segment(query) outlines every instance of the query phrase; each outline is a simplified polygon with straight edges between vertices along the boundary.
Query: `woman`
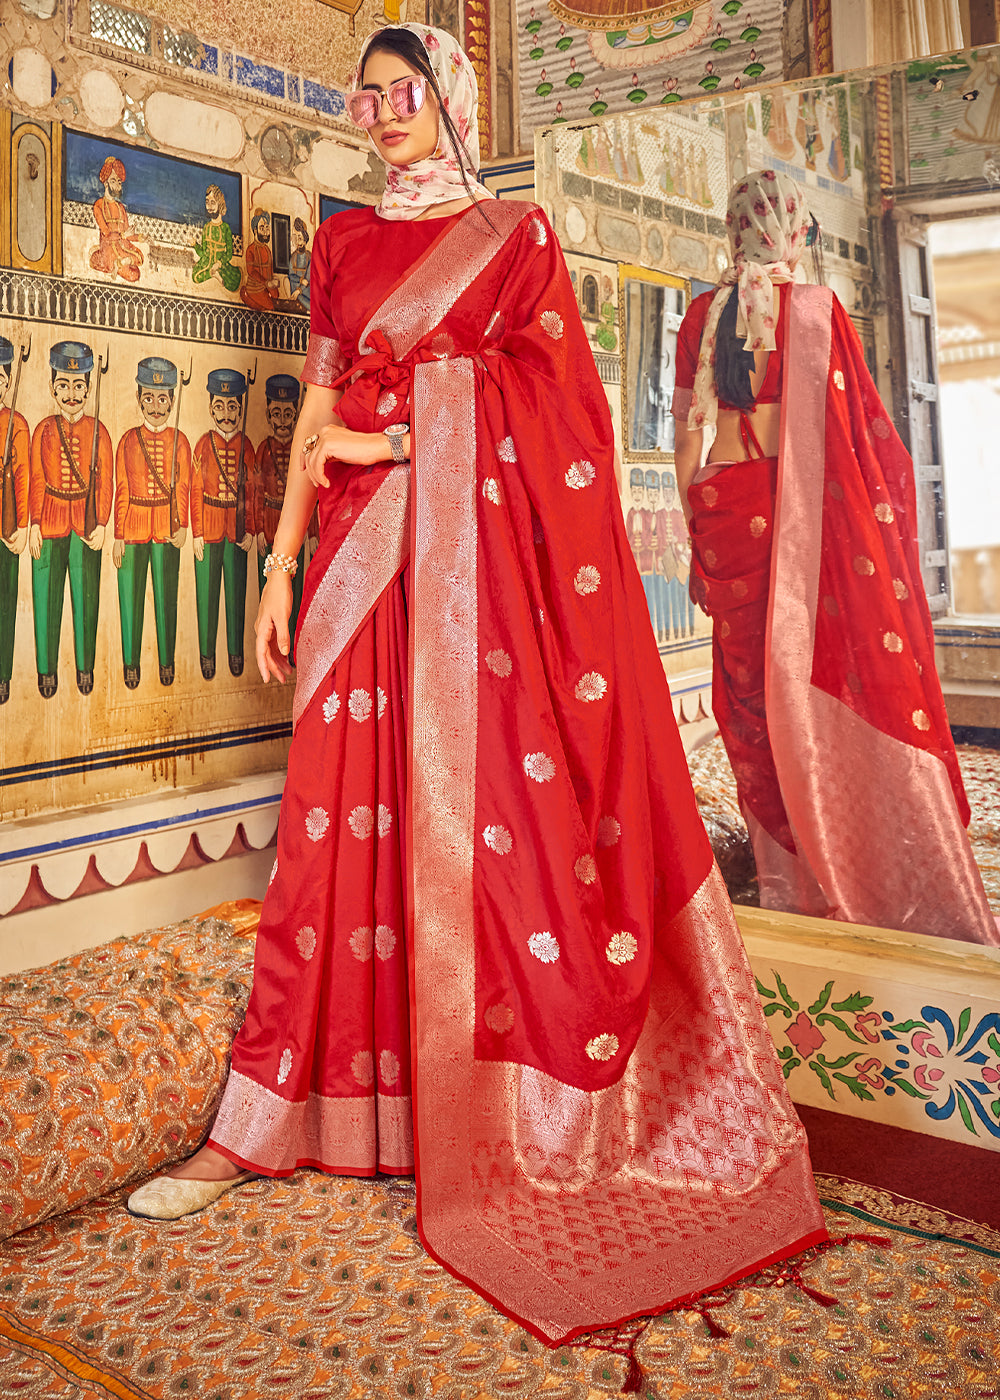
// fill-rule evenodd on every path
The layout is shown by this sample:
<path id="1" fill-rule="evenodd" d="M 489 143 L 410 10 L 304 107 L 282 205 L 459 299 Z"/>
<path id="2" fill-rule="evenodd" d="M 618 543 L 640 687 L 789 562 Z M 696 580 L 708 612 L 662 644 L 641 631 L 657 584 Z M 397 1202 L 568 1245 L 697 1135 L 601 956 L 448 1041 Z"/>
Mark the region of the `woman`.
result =
<path id="1" fill-rule="evenodd" d="M 933 633 L 919 568 L 912 464 L 878 397 L 851 321 L 829 289 L 792 283 L 812 223 L 802 192 L 790 177 L 763 170 L 734 187 L 727 216 L 734 264 L 717 288 L 694 300 L 680 329 L 674 413 L 678 419 L 676 465 L 693 541 L 692 592 L 713 619 L 713 707 L 733 766 L 757 864 L 763 906 L 997 945 L 1000 941 L 964 829 L 969 813 L 935 667 Z M 703 468 L 705 432 L 715 426 L 714 440 Z"/>
<path id="2" fill-rule="evenodd" d="M 288 676 L 289 560 L 295 556 L 319 486 L 321 545 L 309 569 L 297 642 L 296 725 L 278 836 L 278 857 L 258 936 L 253 994 L 209 1145 L 132 1206 L 163 1218 L 211 1201 L 243 1169 L 281 1177 L 303 1164 L 356 1175 L 417 1172 L 420 1235 L 437 1259 L 548 1342 L 667 1305 L 825 1237 L 801 1129 L 789 1102 L 721 881 L 698 819 L 676 728 L 664 740 L 662 717 L 670 702 L 617 503 L 611 419 L 560 252 L 545 217 L 531 204 L 478 201 L 475 79 L 469 61 L 448 35 L 420 24 L 386 27 L 367 43 L 351 110 L 390 169 L 379 210 L 345 211 L 315 237 L 308 389 L 295 440 L 309 473 L 291 473 L 256 631 L 262 676 Z"/>

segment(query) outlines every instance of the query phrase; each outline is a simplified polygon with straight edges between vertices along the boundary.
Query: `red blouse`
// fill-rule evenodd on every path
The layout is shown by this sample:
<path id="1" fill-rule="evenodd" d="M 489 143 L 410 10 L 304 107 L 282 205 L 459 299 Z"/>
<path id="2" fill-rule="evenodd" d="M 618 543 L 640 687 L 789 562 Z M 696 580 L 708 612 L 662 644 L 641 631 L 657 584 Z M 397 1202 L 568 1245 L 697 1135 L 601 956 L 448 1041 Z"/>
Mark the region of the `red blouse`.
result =
<path id="1" fill-rule="evenodd" d="M 406 275 L 448 223 L 459 217 L 464 210 L 443 218 L 393 221 L 393 238 L 379 238 L 380 258 L 386 277 L 374 288 L 367 278 L 357 276 L 354 267 L 364 265 L 363 250 L 387 225 L 371 208 L 341 211 L 321 224 L 314 239 L 311 268 L 310 342 L 301 380 L 326 388 L 358 357 L 357 339 L 373 313 L 385 298 L 386 290 Z"/>
<path id="2" fill-rule="evenodd" d="M 691 401 L 701 341 L 710 305 L 717 289 L 713 288 L 693 300 L 678 331 L 676 358 L 676 375 L 672 409 L 674 416 L 686 424 Z M 783 350 L 786 330 L 789 283 L 779 283 L 778 287 L 780 308 L 775 333 L 776 349 L 769 357 L 765 376 L 755 400 L 756 404 L 776 403 L 781 400 Z M 738 411 L 735 407 L 719 398 L 719 409 Z"/>

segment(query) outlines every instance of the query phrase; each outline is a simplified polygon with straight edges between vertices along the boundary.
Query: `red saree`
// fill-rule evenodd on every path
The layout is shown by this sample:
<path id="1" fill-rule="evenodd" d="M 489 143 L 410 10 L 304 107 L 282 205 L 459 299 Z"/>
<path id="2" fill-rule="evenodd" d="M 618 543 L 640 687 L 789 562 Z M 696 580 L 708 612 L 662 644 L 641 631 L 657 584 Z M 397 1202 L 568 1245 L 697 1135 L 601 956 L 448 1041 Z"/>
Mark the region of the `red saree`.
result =
<path id="1" fill-rule="evenodd" d="M 768 907 L 991 944 L 1000 940 L 965 833 L 969 813 L 935 665 L 933 632 L 919 567 L 912 463 L 881 403 L 850 319 L 831 291 L 797 284 L 783 289 L 782 411 L 779 456 L 736 463 L 691 487 L 694 594 L 713 618 L 713 705 L 734 769 L 760 876 L 761 902 Z M 679 350 L 679 412 L 683 415 L 692 356 Z M 698 336 L 682 328 L 680 341 L 686 346 Z"/>
<path id="2" fill-rule="evenodd" d="M 670 701 L 616 498 L 611 419 L 553 231 L 534 205 L 501 202 L 465 212 L 447 221 L 385 225 L 368 211 L 338 215 L 316 237 L 312 338 L 304 377 L 324 385 L 350 374 L 340 411 L 348 426 L 364 430 L 406 418 L 413 428 L 412 466 L 337 470 L 321 501 L 321 543 L 306 580 L 297 645 L 296 723 L 278 838 L 278 859 L 258 938 L 254 991 L 211 1142 L 234 1160 L 278 1176 L 303 1163 L 354 1173 L 409 1170 L 411 1107 L 421 1235 L 432 1255 L 548 1343 L 667 1306 L 825 1237 L 803 1134 L 787 1095 L 734 920 L 696 809 L 676 728 L 662 725 Z"/>

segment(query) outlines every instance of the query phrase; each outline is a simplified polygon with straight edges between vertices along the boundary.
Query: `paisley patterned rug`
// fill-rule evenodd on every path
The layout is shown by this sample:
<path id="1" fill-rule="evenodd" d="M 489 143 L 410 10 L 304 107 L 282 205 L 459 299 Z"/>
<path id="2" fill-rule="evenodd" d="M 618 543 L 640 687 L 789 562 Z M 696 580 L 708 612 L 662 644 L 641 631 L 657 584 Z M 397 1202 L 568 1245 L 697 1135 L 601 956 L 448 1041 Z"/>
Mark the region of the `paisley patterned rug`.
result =
<path id="1" fill-rule="evenodd" d="M 366 1397 L 491 1400 L 495 1397 L 590 1400 L 636 1390 L 650 1400 L 790 1396 L 806 1400 L 997 1396 L 1000 1378 L 1000 1233 L 835 1176 L 817 1178 L 833 1236 L 865 1236 L 820 1253 L 796 1271 L 769 1270 L 712 1299 L 704 1312 L 682 1311 L 585 1344 L 548 1350 L 428 1259 L 416 1235 L 413 1183 L 390 1179 L 352 1180 L 303 1171 L 286 1180 L 249 1182 L 197 1216 L 161 1227 L 126 1215 L 120 1192 L 25 1230 L 0 1246 L 0 1396 L 70 1400 L 84 1396 L 216 1400 L 361 1400 Z"/>

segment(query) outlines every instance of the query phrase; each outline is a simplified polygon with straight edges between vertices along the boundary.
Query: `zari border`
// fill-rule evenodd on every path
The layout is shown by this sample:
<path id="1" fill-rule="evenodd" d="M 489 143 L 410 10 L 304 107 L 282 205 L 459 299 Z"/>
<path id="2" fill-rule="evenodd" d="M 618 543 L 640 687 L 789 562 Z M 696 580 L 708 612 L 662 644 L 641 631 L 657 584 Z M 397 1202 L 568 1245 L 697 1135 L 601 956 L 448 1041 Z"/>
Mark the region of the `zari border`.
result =
<path id="1" fill-rule="evenodd" d="M 303 1101 L 289 1101 L 234 1069 L 208 1141 L 231 1156 L 242 1146 L 253 1143 L 253 1169 L 277 1176 L 288 1174 L 305 1163 L 339 1174 L 368 1174 L 357 1164 L 377 1161 L 379 1170 L 392 1174 L 408 1174 L 413 1171 L 412 1130 L 412 1108 L 410 1096 L 331 1097 L 312 1093 Z"/>
<path id="2" fill-rule="evenodd" d="M 478 670 L 477 532 L 475 381 L 471 360 L 419 364 L 414 375 L 414 418 L 420 452 L 414 486 L 411 607 L 411 771 L 409 775 L 412 891 L 411 998 L 415 1151 L 418 1185 L 418 1216 L 425 1245 L 450 1268 L 466 1265 L 466 1249 L 454 1246 L 467 1204 L 475 990 L 473 883 Z"/>
<path id="3" fill-rule="evenodd" d="M 924 1240 L 944 1240 L 1000 1260 L 1000 1230 L 954 1213 L 941 1206 L 933 1205 L 841 1175 L 817 1173 L 815 1179 L 822 1206 L 828 1211 L 850 1215 L 865 1222 L 884 1225 L 896 1231 Z"/>
<path id="4" fill-rule="evenodd" d="M 765 648 L 765 706 L 771 734 L 796 736 L 796 742 L 771 744 L 781 792 L 798 853 L 825 895 L 830 917 L 855 923 L 969 939 L 975 929 L 981 943 L 994 944 L 1000 939 L 958 810 L 945 765 L 934 755 L 884 734 L 828 693 L 812 684 L 825 484 L 827 399 L 833 349 L 833 294 L 826 288 L 793 286 L 786 355 L 787 383 L 783 396 L 772 561 Z M 904 844 L 920 835 L 920 849 L 938 852 L 940 858 L 922 864 L 919 881 L 906 861 L 890 861 L 870 833 L 883 830 L 901 833 Z M 821 766 L 814 761 L 818 752 L 827 756 Z"/>
<path id="5" fill-rule="evenodd" d="M 293 725 L 297 725 L 320 685 L 364 623 L 381 596 L 406 563 L 409 540 L 409 512 L 410 470 L 407 464 L 391 468 L 335 553 L 300 623 L 296 648 L 298 667 L 293 709 Z"/>
<path id="6" fill-rule="evenodd" d="M 119 1373 L 95 1365 L 93 1358 L 65 1341 L 55 1341 L 14 1318 L 9 1312 L 0 1309 L 0 1338 L 10 1349 L 30 1358 L 39 1358 L 63 1380 L 93 1393 L 100 1389 L 100 1393 L 118 1400 L 151 1400 L 150 1392 L 135 1386 Z"/>
<path id="7" fill-rule="evenodd" d="M 346 356 L 338 340 L 315 333 L 310 333 L 306 357 L 299 377 L 301 382 L 320 387 L 330 387 L 347 368 Z"/>
<path id="8" fill-rule="evenodd" d="M 683 1235 L 664 1248 L 638 1217 L 651 1210 L 661 1227 L 670 1214 L 670 1196 L 651 1147 L 663 1125 L 658 1119 L 632 1129 L 625 1125 L 662 1099 L 664 1067 L 659 1050 L 675 1007 L 667 974 L 653 980 L 656 998 L 621 1081 L 595 1093 L 578 1090 L 528 1066 L 475 1060 L 473 1051 L 474 947 L 471 910 L 457 885 L 465 845 L 422 860 L 413 872 L 440 876 L 437 888 L 422 892 L 437 925 L 429 929 L 415 919 L 414 976 L 418 1033 L 414 1081 L 419 1225 L 427 1252 L 547 1345 L 562 1344 L 585 1332 L 672 1309 L 827 1239 L 801 1126 L 791 1106 L 756 996 L 745 999 L 737 1030 L 746 1045 L 747 1082 L 759 1076 L 769 1105 L 772 1159 L 757 1166 L 755 1184 L 742 1183 L 731 1192 L 740 1227 L 718 1230 L 716 1219 L 703 1243 L 688 1243 Z M 731 904 L 716 865 L 662 934 L 666 944 L 690 949 L 738 945 Z M 580 1245 L 589 1211 L 620 1218 L 617 1250 Z M 535 1213 L 549 1220 L 560 1213 L 567 1243 L 555 1258 L 528 1222 Z M 464 789 L 467 774 L 454 771 L 451 747 L 436 754 L 438 801 L 450 802 L 449 767 Z M 625 1156 L 615 1167 L 593 1165 L 593 1145 L 615 1139 Z M 491 1150 L 503 1156 L 506 1172 L 493 1188 L 483 1181 Z M 533 1098 L 549 1102 L 557 1135 L 527 1111 Z M 620 1252 L 641 1242 L 646 1252 L 621 1269 Z M 590 1267 L 586 1274 L 576 1268 L 575 1255 L 583 1247 Z M 675 1170 L 675 1188 L 686 1193 L 686 1169 Z M 560 1126 L 569 1106 L 580 1123 Z M 435 831 L 424 828 L 428 846 L 435 844 Z"/>
<path id="9" fill-rule="evenodd" d="M 481 216 L 470 208 L 438 237 L 419 261 L 410 268 L 369 319 L 358 341 L 362 355 L 373 353 L 367 339 L 374 330 L 381 330 L 385 335 L 397 360 L 405 358 L 442 320 L 501 250 L 506 240 L 538 207 L 520 200 L 485 204 L 492 230 L 485 227 Z"/>
<path id="10" fill-rule="evenodd" d="M 823 892 L 817 884 L 807 863 L 798 855 L 787 851 L 762 825 L 747 805 L 741 809 L 749 833 L 758 879 L 761 908 L 786 911 L 793 910 L 799 913 L 821 918 L 826 916 L 828 908 Z"/>
<path id="11" fill-rule="evenodd" d="M 478 658 L 479 601 L 476 382 L 473 362 L 461 357 L 417 364 L 413 380 L 414 465 L 411 544 L 409 833 L 411 1026 L 419 1226 L 425 1248 L 454 1274 L 548 1344 L 665 1307 L 826 1238 L 808 1164 L 803 1131 L 793 1113 L 717 866 L 659 936 L 681 966 L 702 967 L 710 984 L 700 1005 L 711 1066 L 696 1057 L 668 1069 L 671 1019 L 678 1014 L 676 978 L 662 967 L 638 1045 L 620 1082 L 590 1094 L 520 1064 L 475 1059 L 476 941 L 473 876 L 479 721 Z M 729 1054 L 744 1065 L 739 1097 L 752 1103 L 767 1147 L 765 1159 L 750 1160 L 755 1129 L 725 1154 L 734 1171 L 720 1190 L 691 1189 L 686 1158 L 663 1143 L 664 1074 L 675 1109 L 689 1115 L 694 1104 L 676 1100 L 679 1094 L 711 1099 L 710 1085 L 727 1075 Z M 693 1236 L 672 1221 L 671 1193 L 697 1217 Z M 725 1034 L 708 993 L 726 1008 Z"/>

